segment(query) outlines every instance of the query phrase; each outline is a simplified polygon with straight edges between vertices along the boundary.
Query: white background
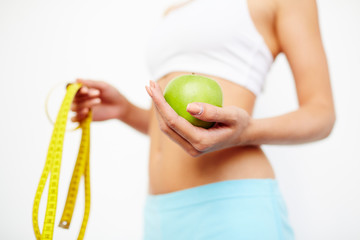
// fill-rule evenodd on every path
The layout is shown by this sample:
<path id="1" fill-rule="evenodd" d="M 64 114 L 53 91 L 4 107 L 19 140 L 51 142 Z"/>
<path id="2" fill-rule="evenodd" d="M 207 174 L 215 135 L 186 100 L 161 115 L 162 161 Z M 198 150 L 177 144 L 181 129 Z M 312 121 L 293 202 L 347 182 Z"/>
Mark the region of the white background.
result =
<path id="1" fill-rule="evenodd" d="M 162 0 L 148 1 L 142 0 L 120 1 L 90 1 L 0 0 L 0 225 L 0 239 L 34 239 L 31 220 L 33 200 L 45 159 L 52 128 L 45 115 L 44 102 L 48 91 L 59 82 L 72 81 L 78 77 L 105 80 L 114 85 L 132 101 L 143 107 L 148 107 L 150 102 L 144 88 L 150 76 L 146 67 L 144 54 L 147 37 L 161 17 L 163 10 L 174 1 Z M 330 68 L 338 120 L 331 136 L 324 141 L 298 146 L 268 146 L 264 147 L 275 169 L 289 212 L 291 222 L 298 240 L 338 239 L 355 240 L 360 238 L 360 154 L 359 150 L 360 116 L 360 73 L 360 3 L 356 0 L 319 0 L 318 4 L 322 34 Z M 142 211 L 147 185 L 147 160 L 149 144 L 148 138 L 116 121 L 92 124 L 91 172 L 92 190 L 91 214 L 85 239 L 142 239 Z M 274 65 L 267 81 L 264 93 L 258 100 L 255 116 L 262 117 L 275 115 L 296 109 L 297 105 L 292 77 L 284 57 L 280 56 Z M 78 146 L 80 131 L 66 134 L 61 174 L 58 203 L 57 222 L 60 218 Z M 76 239 L 82 218 L 84 193 L 81 189 L 70 231 L 55 228 L 54 239 Z M 39 218 L 41 228 L 44 215 L 45 201 L 42 201 Z M 63 95 L 62 88 L 58 88 L 59 96 Z"/>

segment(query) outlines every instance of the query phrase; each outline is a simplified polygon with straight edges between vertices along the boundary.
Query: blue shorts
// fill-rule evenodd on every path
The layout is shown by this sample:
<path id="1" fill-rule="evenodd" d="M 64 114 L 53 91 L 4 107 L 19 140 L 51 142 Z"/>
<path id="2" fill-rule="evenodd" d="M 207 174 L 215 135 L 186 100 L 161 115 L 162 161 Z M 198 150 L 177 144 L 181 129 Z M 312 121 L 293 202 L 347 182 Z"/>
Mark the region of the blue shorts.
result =
<path id="1" fill-rule="evenodd" d="M 286 208 L 278 188 L 276 180 L 270 179 L 246 179 L 244 180 L 232 180 L 213 183 L 166 194 L 154 195 L 148 196 L 145 208 L 144 228 L 144 240 L 245 240 L 290 240 L 294 239 L 293 232 L 289 224 Z"/>

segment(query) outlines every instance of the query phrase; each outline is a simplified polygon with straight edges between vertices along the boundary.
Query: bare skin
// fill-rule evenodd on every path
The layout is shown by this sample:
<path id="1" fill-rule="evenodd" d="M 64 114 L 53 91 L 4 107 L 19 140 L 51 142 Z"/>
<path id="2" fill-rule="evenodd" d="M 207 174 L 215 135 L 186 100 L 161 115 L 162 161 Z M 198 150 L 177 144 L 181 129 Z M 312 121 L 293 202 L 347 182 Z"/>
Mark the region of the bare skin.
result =
<path id="1" fill-rule="evenodd" d="M 174 114 L 162 97 L 162 92 L 169 81 L 177 76 L 189 73 L 181 72 L 170 73 L 146 87 L 153 104 L 150 110 L 141 109 L 131 104 L 111 86 L 103 82 L 78 80 L 85 85 L 78 94 L 71 109 L 78 113 L 73 121 L 81 121 L 87 114 L 89 108 L 93 109 L 94 122 L 116 118 L 145 134 L 149 134 L 151 141 L 149 172 L 150 183 L 149 190 L 151 194 L 167 193 L 209 183 L 226 180 L 254 178 L 275 178 L 272 167 L 260 147 L 261 144 L 298 144 L 323 139 L 329 135 L 335 121 L 335 115 L 326 58 L 321 41 L 318 23 L 316 4 L 314 0 L 248 0 L 249 10 L 256 28 L 263 37 L 274 58 L 280 53 L 284 53 L 289 61 L 296 84 L 299 103 L 298 110 L 283 115 L 265 119 L 255 119 L 251 117 L 256 98 L 250 91 L 225 79 L 209 76 L 219 82 L 224 94 L 224 108 L 220 109 L 211 106 L 203 105 L 205 111 L 197 118 L 204 119 L 214 119 L 223 124 L 222 128 L 210 130 L 197 129 Z M 176 11 L 175 7 L 170 11 Z"/>
<path id="2" fill-rule="evenodd" d="M 170 192 L 192 187 L 213 182 L 233 179 L 256 178 L 275 178 L 274 173 L 270 164 L 260 147 L 256 146 L 239 147 L 229 148 L 213 152 L 194 158 L 185 151 L 160 130 L 155 110 L 152 107 L 149 133 L 151 140 L 149 172 L 150 180 L 150 192 L 154 194 Z M 255 96 L 248 90 L 238 85 L 220 78 L 215 77 L 202 74 L 218 81 L 222 88 L 224 97 L 223 102 L 223 106 L 236 106 L 245 110 L 251 115 L 255 101 Z M 181 75 L 190 73 L 172 73 L 167 75 L 158 81 L 161 88 L 164 89 L 168 82 L 175 77 Z"/>

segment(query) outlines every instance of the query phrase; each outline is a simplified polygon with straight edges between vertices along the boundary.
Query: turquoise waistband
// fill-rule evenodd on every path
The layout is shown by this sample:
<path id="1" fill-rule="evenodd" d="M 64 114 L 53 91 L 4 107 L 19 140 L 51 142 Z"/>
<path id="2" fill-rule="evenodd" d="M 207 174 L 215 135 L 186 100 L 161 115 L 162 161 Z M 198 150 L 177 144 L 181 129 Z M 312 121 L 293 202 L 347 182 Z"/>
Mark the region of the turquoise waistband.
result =
<path id="1" fill-rule="evenodd" d="M 274 179 L 241 179 L 239 180 L 230 180 L 212 183 L 191 188 L 170 193 L 155 195 L 149 195 L 147 198 L 147 206 L 156 206 L 157 210 L 160 211 L 183 207 L 198 204 L 204 202 L 222 199 L 243 197 L 241 198 L 280 196 L 280 193 L 278 189 L 278 182 Z"/>

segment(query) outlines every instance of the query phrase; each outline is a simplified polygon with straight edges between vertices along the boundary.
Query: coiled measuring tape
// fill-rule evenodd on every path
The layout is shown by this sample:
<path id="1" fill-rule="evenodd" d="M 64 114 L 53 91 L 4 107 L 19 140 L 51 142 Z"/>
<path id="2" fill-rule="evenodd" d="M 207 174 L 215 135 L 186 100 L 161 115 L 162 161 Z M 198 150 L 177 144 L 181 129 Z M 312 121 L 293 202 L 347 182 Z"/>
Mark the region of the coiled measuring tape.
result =
<path id="1" fill-rule="evenodd" d="M 53 238 L 57 202 L 58 186 L 63 146 L 64 137 L 66 129 L 67 118 L 70 107 L 75 95 L 80 88 L 82 84 L 76 83 L 67 86 L 67 91 L 61 106 L 55 122 L 54 128 L 49 146 L 45 164 L 36 193 L 34 201 L 32 218 L 35 235 L 37 240 L 49 240 Z M 79 124 L 82 130 L 82 134 L 80 146 L 76 162 L 72 176 L 64 209 L 59 226 L 63 228 L 69 228 L 73 213 L 80 181 L 81 177 L 84 176 L 85 184 L 85 208 L 84 215 L 78 238 L 78 240 L 83 239 L 90 212 L 90 173 L 89 164 L 90 142 L 90 124 L 92 119 L 92 115 L 90 110 L 88 117 Z M 38 217 L 39 206 L 43 191 L 49 175 L 50 173 L 50 179 L 47 203 L 43 228 L 41 233 L 39 228 Z"/>

